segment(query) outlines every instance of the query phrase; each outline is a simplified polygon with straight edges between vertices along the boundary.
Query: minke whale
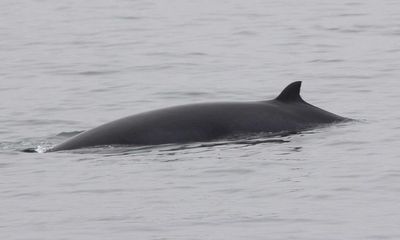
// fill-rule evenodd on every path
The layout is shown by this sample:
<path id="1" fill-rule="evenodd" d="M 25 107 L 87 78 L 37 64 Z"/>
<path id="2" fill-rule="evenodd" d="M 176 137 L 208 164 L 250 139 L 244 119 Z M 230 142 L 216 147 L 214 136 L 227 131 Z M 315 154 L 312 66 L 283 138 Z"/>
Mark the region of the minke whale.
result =
<path id="1" fill-rule="evenodd" d="M 296 81 L 287 86 L 275 99 L 262 101 L 248 102 L 217 102 L 192 104 L 170 107 L 146 112 L 133 115 L 110 122 L 81 133 L 48 150 L 50 152 L 83 148 L 106 145 L 154 145 L 172 143 L 178 143 L 201 142 L 221 139 L 233 136 L 243 136 L 243 134 L 268 133 L 275 134 L 296 132 L 316 127 L 320 125 L 346 121 L 350 119 L 331 113 L 305 102 L 300 95 L 301 81 Z"/>

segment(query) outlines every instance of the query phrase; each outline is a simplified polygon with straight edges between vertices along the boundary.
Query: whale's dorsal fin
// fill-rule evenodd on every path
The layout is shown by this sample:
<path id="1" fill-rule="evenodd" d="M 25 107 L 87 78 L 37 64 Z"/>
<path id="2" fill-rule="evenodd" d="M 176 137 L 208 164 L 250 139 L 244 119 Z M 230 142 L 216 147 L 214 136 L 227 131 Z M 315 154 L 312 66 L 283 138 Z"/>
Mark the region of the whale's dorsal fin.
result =
<path id="1" fill-rule="evenodd" d="M 300 95 L 301 81 L 297 81 L 288 85 L 281 93 L 276 99 L 277 100 L 283 102 L 304 102 Z"/>

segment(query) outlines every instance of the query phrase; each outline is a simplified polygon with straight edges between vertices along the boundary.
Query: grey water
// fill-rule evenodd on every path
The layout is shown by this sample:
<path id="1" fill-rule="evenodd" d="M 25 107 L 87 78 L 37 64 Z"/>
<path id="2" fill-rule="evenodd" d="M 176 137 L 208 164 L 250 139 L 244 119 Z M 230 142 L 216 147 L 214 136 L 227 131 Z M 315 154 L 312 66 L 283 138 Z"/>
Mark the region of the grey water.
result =
<path id="1" fill-rule="evenodd" d="M 400 239 L 400 5 L 399 1 L 346 0 L 324 1 L 259 0 L 241 1 L 127 0 L 97 1 L 1 0 L 0 8 L 0 239 L 254 239 Z M 22 149 L 30 147 L 50 147 L 77 133 L 115 119 L 148 110 L 180 104 L 211 101 L 249 101 L 275 98 L 289 82 L 303 80 L 302 95 L 306 101 L 337 114 L 359 120 L 355 122 L 314 129 L 290 136 L 245 141 L 221 142 L 124 148 L 115 147 L 55 153 L 22 153 Z"/>

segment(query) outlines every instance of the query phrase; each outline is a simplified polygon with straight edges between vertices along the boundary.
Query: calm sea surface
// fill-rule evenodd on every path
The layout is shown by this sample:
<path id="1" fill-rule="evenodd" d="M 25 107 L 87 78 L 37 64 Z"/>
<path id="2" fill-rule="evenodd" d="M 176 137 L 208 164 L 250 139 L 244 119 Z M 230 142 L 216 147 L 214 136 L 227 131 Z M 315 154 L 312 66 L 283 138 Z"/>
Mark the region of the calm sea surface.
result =
<path id="1" fill-rule="evenodd" d="M 0 8 L 0 239 L 36 239 L 41 240 L 72 239 L 147 239 L 156 240 L 283 239 L 319 240 L 340 239 L 400 239 L 400 2 L 359 0 L 311 1 L 267 0 L 253 1 L 117 0 L 63 1 L 29 0 L 23 1 L 1 0 Z M 251 101 L 274 98 L 289 82 L 303 80 L 302 96 L 305 100 L 327 110 L 360 121 L 317 129 L 263 143 L 192 144 L 126 149 L 110 148 L 76 152 L 33 154 L 20 152 L 23 148 L 52 146 L 79 132 L 115 119 L 144 111 L 173 105 L 209 101 Z"/>

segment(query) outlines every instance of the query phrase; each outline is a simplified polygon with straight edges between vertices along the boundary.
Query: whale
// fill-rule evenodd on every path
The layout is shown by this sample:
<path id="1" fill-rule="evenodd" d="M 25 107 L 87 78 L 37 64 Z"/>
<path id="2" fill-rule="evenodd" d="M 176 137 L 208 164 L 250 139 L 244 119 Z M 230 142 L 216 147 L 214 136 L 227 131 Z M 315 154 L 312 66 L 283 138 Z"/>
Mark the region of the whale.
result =
<path id="1" fill-rule="evenodd" d="M 210 102 L 189 104 L 158 109 L 136 114 L 109 122 L 81 133 L 49 149 L 48 152 L 62 151 L 100 146 L 123 145 L 154 145 L 176 143 L 204 142 L 227 138 L 234 136 L 243 136 L 247 134 L 256 134 L 260 133 L 275 134 L 294 133 L 323 125 L 352 120 L 351 119 L 337 115 L 312 105 L 303 100 L 300 95 L 301 81 L 297 81 L 288 85 L 276 98 L 269 100 L 242 102 Z"/>

